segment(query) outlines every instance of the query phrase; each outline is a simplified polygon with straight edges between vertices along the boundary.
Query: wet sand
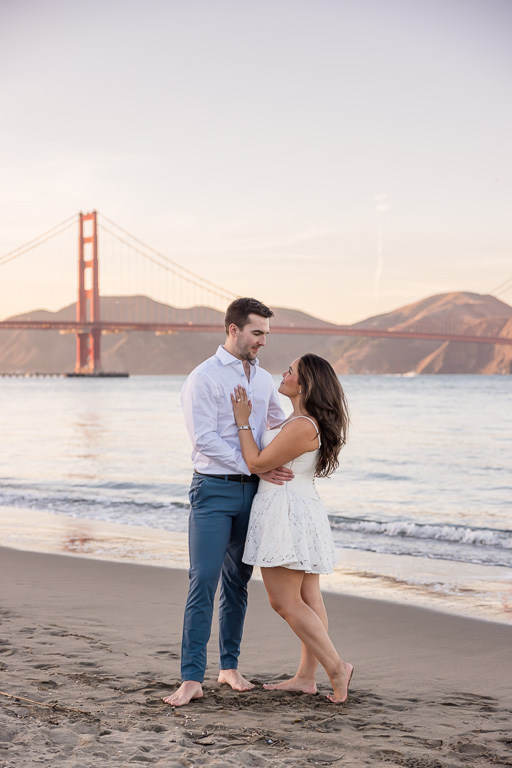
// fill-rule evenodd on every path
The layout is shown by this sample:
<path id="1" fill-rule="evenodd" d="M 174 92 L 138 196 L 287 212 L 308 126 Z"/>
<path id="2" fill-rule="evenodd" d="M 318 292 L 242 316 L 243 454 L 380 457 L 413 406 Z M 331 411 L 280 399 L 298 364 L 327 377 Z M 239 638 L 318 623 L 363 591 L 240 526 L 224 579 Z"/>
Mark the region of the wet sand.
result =
<path id="1" fill-rule="evenodd" d="M 319 675 L 319 696 L 264 691 L 260 684 L 293 674 L 300 645 L 282 620 L 270 610 L 261 582 L 250 585 L 250 599 L 240 670 L 257 685 L 251 693 L 236 693 L 216 683 L 216 632 L 211 638 L 205 698 L 179 710 L 169 707 L 160 700 L 179 683 L 179 648 L 188 574 L 182 570 L 21 551 L 0 547 L 1 630 L 0 635 L 0 764 L 5 768 L 24 766 L 92 766 L 142 764 L 170 768 L 190 766 L 257 766 L 310 768 L 315 765 L 354 766 L 400 765 L 421 768 L 464 766 L 512 765 L 511 707 L 512 629 L 506 625 L 460 617 L 416 607 L 344 595 L 325 594 L 332 638 L 345 659 L 356 665 L 348 703 L 336 707 L 324 697 L 330 688 L 325 674 Z"/>
<path id="2" fill-rule="evenodd" d="M 343 548 L 337 551 L 338 563 L 332 575 L 321 577 L 324 591 L 413 605 L 453 614 L 512 625 L 512 583 L 510 569 L 403 555 L 396 556 Z M 91 559 L 188 569 L 188 534 L 182 532 L 75 517 L 36 509 L 0 506 L 0 546 L 50 554 L 71 554 Z M 259 568 L 254 570 L 253 580 L 261 579 Z"/>

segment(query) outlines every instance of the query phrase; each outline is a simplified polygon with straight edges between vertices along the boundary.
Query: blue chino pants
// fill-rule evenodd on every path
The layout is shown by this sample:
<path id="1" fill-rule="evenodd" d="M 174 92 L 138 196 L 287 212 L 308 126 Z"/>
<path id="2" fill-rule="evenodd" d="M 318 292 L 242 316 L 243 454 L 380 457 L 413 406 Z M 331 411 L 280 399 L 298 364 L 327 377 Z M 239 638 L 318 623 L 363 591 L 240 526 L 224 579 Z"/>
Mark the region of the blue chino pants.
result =
<path id="1" fill-rule="evenodd" d="M 215 593 L 220 579 L 221 585 L 219 604 L 219 669 L 237 669 L 247 603 L 247 585 L 252 574 L 252 566 L 246 565 L 242 561 L 251 505 L 258 486 L 258 482 L 242 483 L 194 474 L 189 494 L 191 507 L 189 525 L 189 554 L 190 558 L 189 589 L 185 610 L 182 641 L 181 672 L 182 679 L 203 682 L 207 660 L 207 644 L 210 637 Z"/>

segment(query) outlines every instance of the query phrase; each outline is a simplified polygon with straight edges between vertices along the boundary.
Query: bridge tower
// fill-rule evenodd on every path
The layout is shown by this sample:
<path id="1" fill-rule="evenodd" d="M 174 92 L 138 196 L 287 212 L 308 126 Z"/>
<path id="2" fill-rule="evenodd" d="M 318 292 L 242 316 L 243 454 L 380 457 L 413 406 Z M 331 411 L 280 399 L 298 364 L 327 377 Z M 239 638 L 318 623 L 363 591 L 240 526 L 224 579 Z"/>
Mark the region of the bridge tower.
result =
<path id="1" fill-rule="evenodd" d="M 77 356 L 75 368 L 75 373 L 92 375 L 101 373 L 100 342 L 101 334 L 100 328 L 93 326 L 100 323 L 100 308 L 98 262 L 97 211 L 79 215 L 78 279 L 77 323 L 91 323 L 92 327 L 85 331 L 77 333 Z M 86 222 L 91 222 L 88 235 L 84 235 L 84 226 Z"/>

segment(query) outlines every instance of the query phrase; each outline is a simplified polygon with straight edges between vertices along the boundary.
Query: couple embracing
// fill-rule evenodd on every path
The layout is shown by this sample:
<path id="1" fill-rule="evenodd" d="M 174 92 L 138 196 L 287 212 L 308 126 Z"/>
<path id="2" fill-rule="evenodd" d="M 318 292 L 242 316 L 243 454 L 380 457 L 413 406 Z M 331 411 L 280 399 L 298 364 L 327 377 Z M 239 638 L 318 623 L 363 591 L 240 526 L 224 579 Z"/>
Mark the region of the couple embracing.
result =
<path id="1" fill-rule="evenodd" d="M 331 365 L 324 359 L 310 353 L 290 363 L 278 391 L 289 398 L 294 409 L 288 419 L 283 411 L 270 374 L 258 366 L 257 353 L 266 342 L 272 310 L 253 298 L 240 298 L 231 303 L 225 315 L 226 341 L 213 356 L 197 367 L 186 380 L 182 393 L 182 405 L 193 448 L 194 473 L 190 491 L 189 552 L 190 556 L 189 589 L 184 618 L 181 663 L 182 685 L 163 701 L 173 706 L 182 706 L 203 696 L 202 684 L 206 668 L 206 648 L 210 636 L 215 593 L 220 579 L 219 620 L 220 670 L 218 680 L 241 692 L 255 687 L 237 671 L 247 600 L 247 587 L 254 565 L 259 565 L 272 608 L 283 617 L 302 642 L 299 667 L 293 679 L 263 687 L 316 694 L 316 673 L 319 662 L 325 669 L 334 690 L 328 697 L 333 703 L 344 703 L 354 667 L 341 659 L 327 633 L 327 616 L 319 585 L 319 574 L 331 572 L 335 563 L 333 542 L 327 515 L 313 485 L 314 476 L 329 476 L 338 466 L 338 455 L 347 435 L 348 417 L 344 393 Z"/>

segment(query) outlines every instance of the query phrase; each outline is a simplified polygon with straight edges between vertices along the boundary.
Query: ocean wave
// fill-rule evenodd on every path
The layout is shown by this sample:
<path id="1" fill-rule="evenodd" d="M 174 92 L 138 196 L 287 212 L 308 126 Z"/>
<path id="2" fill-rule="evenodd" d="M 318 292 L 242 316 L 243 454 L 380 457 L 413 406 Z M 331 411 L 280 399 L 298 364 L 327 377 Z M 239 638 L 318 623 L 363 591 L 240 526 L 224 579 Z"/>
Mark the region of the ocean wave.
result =
<path id="1" fill-rule="evenodd" d="M 329 520 L 338 546 L 374 551 L 385 551 L 429 557 L 440 557 L 450 559 L 465 559 L 503 565 L 503 557 L 508 561 L 512 553 L 512 530 L 442 523 L 438 524 L 414 522 L 410 520 L 373 520 L 361 518 L 351 518 L 330 514 Z M 149 493 L 142 498 L 134 498 L 129 494 L 120 494 L 118 488 L 110 495 L 103 488 L 103 493 L 94 492 L 89 495 L 80 491 L 73 493 L 69 487 L 60 493 L 54 489 L 3 487 L 0 492 L 0 506 L 37 509 L 78 518 L 87 518 L 169 530 L 185 530 L 187 526 L 189 504 L 183 486 L 175 485 L 177 493 L 156 494 L 152 499 Z"/>
<path id="2" fill-rule="evenodd" d="M 445 524 L 439 524 L 417 523 L 409 521 L 373 521 L 364 519 L 337 517 L 339 516 L 329 516 L 332 529 L 336 531 L 351 531 L 366 534 L 379 535 L 396 538 L 418 539 L 448 542 L 476 546 L 493 547 L 512 550 L 512 531 L 508 530 Z"/>
<path id="3" fill-rule="evenodd" d="M 189 503 L 175 499 L 168 501 L 156 501 L 131 499 L 127 498 L 121 499 L 107 496 L 95 495 L 90 497 L 83 495 L 77 495 L 73 496 L 64 494 L 52 496 L 40 494 L 2 493 L 0 497 L 0 506 L 13 506 L 23 508 L 34 508 L 71 514 L 75 511 L 89 509 L 118 511 L 119 515 L 128 510 L 134 513 L 151 513 L 157 511 L 172 509 L 189 509 Z M 118 522 L 123 522 L 121 517 Z"/>

